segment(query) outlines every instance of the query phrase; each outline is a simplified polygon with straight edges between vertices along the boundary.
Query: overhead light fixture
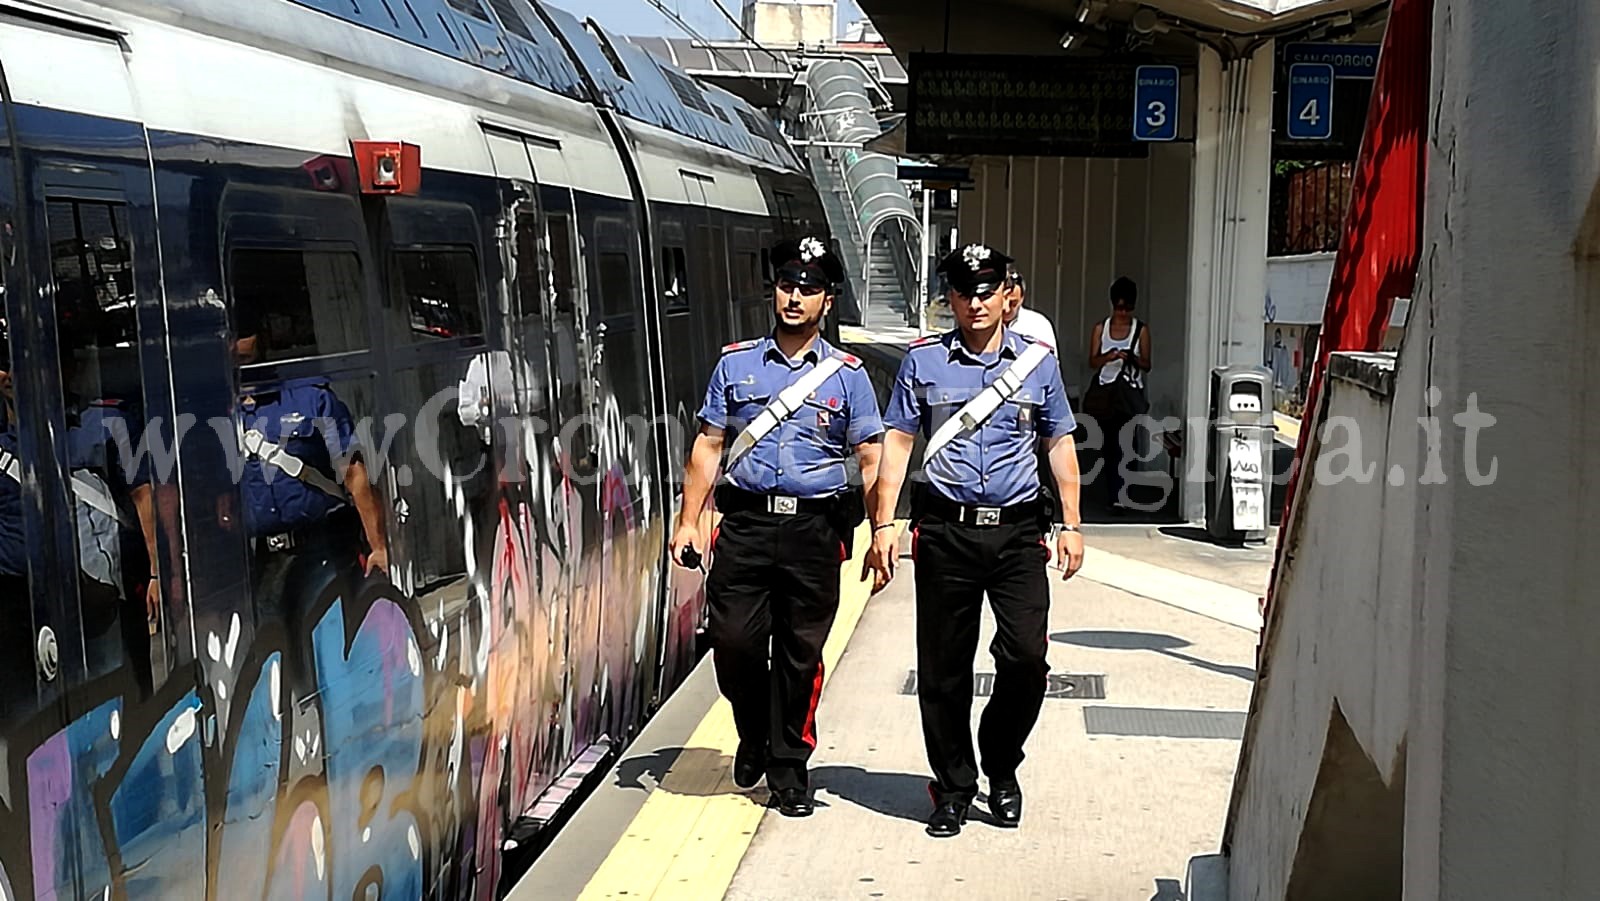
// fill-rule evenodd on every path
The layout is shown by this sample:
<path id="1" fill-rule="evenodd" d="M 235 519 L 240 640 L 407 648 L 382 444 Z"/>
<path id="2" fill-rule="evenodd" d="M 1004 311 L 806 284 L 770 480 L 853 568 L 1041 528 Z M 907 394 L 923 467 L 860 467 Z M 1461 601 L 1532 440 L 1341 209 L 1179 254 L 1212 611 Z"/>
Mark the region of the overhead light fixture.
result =
<path id="1" fill-rule="evenodd" d="M 1156 10 L 1147 6 L 1139 8 L 1134 14 L 1130 23 L 1132 30 L 1141 35 L 1147 35 L 1155 33 L 1166 33 L 1171 29 L 1161 18 Z"/>

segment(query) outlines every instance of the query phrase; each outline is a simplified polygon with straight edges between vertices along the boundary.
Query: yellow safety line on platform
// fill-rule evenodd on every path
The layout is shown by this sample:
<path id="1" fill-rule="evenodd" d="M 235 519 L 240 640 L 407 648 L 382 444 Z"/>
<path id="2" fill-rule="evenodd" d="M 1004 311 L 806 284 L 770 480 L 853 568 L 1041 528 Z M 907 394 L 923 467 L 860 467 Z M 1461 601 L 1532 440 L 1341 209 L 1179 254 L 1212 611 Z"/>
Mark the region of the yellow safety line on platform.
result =
<path id="1" fill-rule="evenodd" d="M 738 741 L 730 705 L 720 696 L 586 887 L 579 899 L 707 899 L 724 897 L 766 811 L 767 789 L 741 790 L 732 782 L 731 765 Z M 838 662 L 859 621 L 870 596 L 870 582 L 860 580 L 861 562 L 871 535 L 864 523 L 854 540 L 855 556 L 843 567 L 840 609 L 824 649 L 824 686 L 830 681 Z"/>
<path id="2" fill-rule="evenodd" d="M 1281 413 L 1274 412 L 1274 417 L 1277 430 L 1282 436 L 1292 443 L 1298 444 L 1301 427 L 1301 421 L 1287 416 Z"/>

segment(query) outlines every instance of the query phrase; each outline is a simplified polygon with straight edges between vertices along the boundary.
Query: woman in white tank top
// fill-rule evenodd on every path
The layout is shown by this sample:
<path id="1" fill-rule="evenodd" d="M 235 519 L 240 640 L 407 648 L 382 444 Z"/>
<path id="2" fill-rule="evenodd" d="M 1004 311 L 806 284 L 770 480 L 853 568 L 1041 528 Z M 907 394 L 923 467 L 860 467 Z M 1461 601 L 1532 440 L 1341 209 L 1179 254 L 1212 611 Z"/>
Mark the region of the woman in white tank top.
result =
<path id="1" fill-rule="evenodd" d="M 1094 328 L 1090 351 L 1090 366 L 1098 371 L 1097 380 L 1098 384 L 1111 384 L 1124 369 L 1124 361 L 1131 353 L 1136 365 L 1130 381 L 1143 388 L 1143 372 L 1150 368 L 1150 342 L 1148 325 L 1139 330 L 1139 346 L 1136 351 L 1132 347 L 1134 334 L 1139 324 L 1133 314 L 1137 291 L 1136 285 L 1129 279 L 1120 277 L 1111 289 L 1112 315 Z"/>
<path id="2" fill-rule="evenodd" d="M 1108 385 L 1117 379 L 1129 361 L 1133 364 L 1129 379 L 1136 387 L 1143 388 L 1143 373 L 1151 368 L 1149 326 L 1142 327 L 1133 315 L 1138 289 L 1133 281 L 1122 277 L 1111 286 L 1112 315 L 1094 327 L 1090 343 L 1089 364 L 1097 373 L 1095 381 L 1100 385 Z M 1102 451 L 1109 491 L 1108 501 L 1115 510 L 1127 509 L 1122 495 L 1125 482 L 1121 467 L 1133 435 L 1123 435 L 1131 421 L 1112 412 L 1102 415 L 1098 424 L 1102 432 Z M 1136 333 L 1139 346 L 1133 347 Z"/>

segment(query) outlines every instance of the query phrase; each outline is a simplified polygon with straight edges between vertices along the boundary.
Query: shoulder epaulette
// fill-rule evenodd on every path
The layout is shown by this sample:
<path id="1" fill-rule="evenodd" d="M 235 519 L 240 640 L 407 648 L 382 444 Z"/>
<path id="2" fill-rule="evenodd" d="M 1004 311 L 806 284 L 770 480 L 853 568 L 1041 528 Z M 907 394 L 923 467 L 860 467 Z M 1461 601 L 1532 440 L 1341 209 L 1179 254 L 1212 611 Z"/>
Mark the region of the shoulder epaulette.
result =
<path id="1" fill-rule="evenodd" d="M 863 365 L 863 361 L 858 357 L 852 354 L 842 351 L 835 351 L 835 355 L 847 366 L 853 369 L 860 369 Z"/>
<path id="2" fill-rule="evenodd" d="M 908 346 L 911 348 L 916 348 L 933 344 L 941 341 L 943 338 L 943 334 L 934 334 L 917 339 L 911 342 Z"/>
<path id="3" fill-rule="evenodd" d="M 1055 353 L 1056 349 L 1052 343 L 1040 337 L 1029 334 L 1017 333 L 1020 338 L 1026 343 L 1037 343 Z"/>
<path id="4" fill-rule="evenodd" d="M 756 346 L 761 342 L 758 338 L 745 341 L 732 343 L 723 347 L 721 352 L 724 354 L 740 350 L 748 349 Z"/>

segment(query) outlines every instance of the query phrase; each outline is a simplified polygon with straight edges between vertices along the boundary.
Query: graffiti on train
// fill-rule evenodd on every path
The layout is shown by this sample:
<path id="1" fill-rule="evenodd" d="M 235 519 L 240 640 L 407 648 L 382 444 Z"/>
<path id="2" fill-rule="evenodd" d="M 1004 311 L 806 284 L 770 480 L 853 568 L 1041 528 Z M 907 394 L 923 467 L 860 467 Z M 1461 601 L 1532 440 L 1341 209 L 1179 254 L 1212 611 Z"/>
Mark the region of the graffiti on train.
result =
<path id="1" fill-rule="evenodd" d="M 167 697 L 132 705 L 121 696 L 105 699 L 30 749 L 0 746 L 0 761 L 12 776 L 0 789 L 0 898 L 325 898 L 494 897 L 506 830 L 573 752 L 560 719 L 600 715 L 574 706 L 556 637 L 562 627 L 559 597 L 540 581 L 563 568 L 559 547 L 534 535 L 536 514 L 501 501 L 484 589 L 407 599 L 385 578 L 333 578 L 305 611 L 285 616 L 299 631 L 268 622 L 252 638 L 238 616 L 197 638 L 203 693 L 173 678 Z M 619 517 L 612 578 L 644 569 L 635 503 L 608 509 Z M 622 658 L 593 661 L 602 673 L 629 670 L 630 646 Z"/>

